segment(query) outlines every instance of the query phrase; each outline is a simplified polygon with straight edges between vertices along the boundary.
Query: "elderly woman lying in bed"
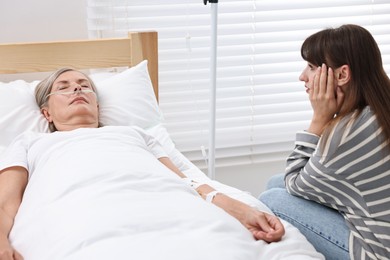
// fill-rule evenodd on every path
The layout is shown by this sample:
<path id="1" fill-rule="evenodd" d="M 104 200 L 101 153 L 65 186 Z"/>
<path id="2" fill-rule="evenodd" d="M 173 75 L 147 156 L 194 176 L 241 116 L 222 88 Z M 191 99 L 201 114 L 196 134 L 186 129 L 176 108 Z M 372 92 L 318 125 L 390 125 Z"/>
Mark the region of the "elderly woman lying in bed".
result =
<path id="1" fill-rule="evenodd" d="M 284 234 L 284 228 L 278 218 L 255 209 L 226 195 L 216 192 L 211 186 L 191 181 L 173 164 L 157 141 L 138 127 L 100 126 L 96 89 L 92 81 L 83 73 L 70 69 L 63 69 L 56 72 L 40 83 L 36 89 L 36 100 L 53 133 L 26 133 L 19 136 L 7 150 L 0 163 L 0 249 L 1 259 L 22 259 L 21 254 L 28 259 L 123 259 L 131 259 L 139 250 L 147 258 L 160 255 L 165 259 L 175 256 L 181 259 L 256 259 L 255 251 L 250 249 L 254 244 L 255 239 L 270 242 L 279 241 Z M 159 227 L 164 228 L 164 238 L 154 242 L 148 234 L 154 222 L 160 223 Z M 191 223 L 186 223 L 183 209 L 202 227 L 191 231 Z M 238 255 L 237 246 L 248 249 L 246 255 Z M 157 201 L 169 201 L 159 208 Z M 119 239 L 126 242 L 111 239 L 119 233 Z M 158 184 L 168 180 L 169 185 Z M 199 197 L 217 206 L 204 202 Z M 42 180 L 45 185 L 39 184 Z"/>

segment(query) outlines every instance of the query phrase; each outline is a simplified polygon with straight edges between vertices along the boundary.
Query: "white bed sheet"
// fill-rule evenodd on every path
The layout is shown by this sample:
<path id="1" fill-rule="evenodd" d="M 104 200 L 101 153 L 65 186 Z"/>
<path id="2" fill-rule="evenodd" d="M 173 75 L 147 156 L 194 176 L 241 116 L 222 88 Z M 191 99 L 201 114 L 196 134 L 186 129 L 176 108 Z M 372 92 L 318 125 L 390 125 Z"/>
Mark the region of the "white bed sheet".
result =
<path id="1" fill-rule="evenodd" d="M 29 139 L 30 151 L 28 157 L 39 156 L 31 170 L 32 174 L 10 236 L 11 242 L 24 256 L 26 260 L 44 260 L 63 259 L 70 260 L 131 259 L 144 260 L 157 259 L 182 260 L 235 259 L 239 260 L 264 259 L 323 259 L 297 230 L 285 221 L 286 234 L 281 242 L 268 244 L 263 241 L 255 241 L 249 231 L 236 220 L 219 208 L 202 200 L 197 193 L 153 157 L 135 138 L 132 131 L 123 130 L 128 127 L 106 127 L 97 129 L 80 129 L 70 132 L 47 134 L 51 138 L 37 139 Z M 190 162 L 183 168 L 185 174 L 199 181 L 208 182 L 221 191 L 262 210 L 268 210 L 257 199 L 246 193 L 229 186 L 211 180 Z M 124 141 L 130 145 L 131 149 L 124 145 Z"/>

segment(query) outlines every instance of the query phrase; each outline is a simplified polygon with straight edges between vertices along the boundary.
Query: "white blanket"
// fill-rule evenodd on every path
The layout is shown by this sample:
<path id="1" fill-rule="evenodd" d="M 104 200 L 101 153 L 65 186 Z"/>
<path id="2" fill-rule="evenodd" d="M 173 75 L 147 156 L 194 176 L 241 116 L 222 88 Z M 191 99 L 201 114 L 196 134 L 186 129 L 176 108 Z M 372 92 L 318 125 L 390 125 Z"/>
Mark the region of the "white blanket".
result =
<path id="1" fill-rule="evenodd" d="M 140 142 L 136 132 L 124 130 L 115 131 L 110 127 L 96 129 L 80 129 L 72 132 L 51 134 L 29 139 L 27 144 L 29 150 L 28 159 L 32 160 L 30 170 L 30 179 L 10 237 L 12 244 L 28 260 L 53 260 L 57 259 L 76 260 L 130 259 L 143 260 L 159 259 L 180 260 L 198 260 L 235 259 L 239 260 L 264 259 L 323 259 L 296 229 L 285 222 L 287 233 L 281 242 L 268 244 L 263 241 L 255 241 L 249 231 L 236 220 L 219 208 L 203 200 L 178 177 L 159 162 Z M 212 183 L 224 192 L 260 208 L 266 209 L 258 200 L 231 187 L 216 182 Z M 186 174 L 200 178 L 199 174 L 190 169 Z"/>

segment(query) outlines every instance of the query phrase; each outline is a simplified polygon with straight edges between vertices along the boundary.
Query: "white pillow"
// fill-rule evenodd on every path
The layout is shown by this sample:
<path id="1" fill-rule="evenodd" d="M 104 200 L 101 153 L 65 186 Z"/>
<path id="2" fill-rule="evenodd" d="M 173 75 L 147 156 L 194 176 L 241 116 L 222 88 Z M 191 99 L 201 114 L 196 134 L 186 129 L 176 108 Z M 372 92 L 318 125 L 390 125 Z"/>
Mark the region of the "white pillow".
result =
<path id="1" fill-rule="evenodd" d="M 103 80 L 97 75 L 91 75 L 92 80 L 96 83 L 100 113 L 100 122 L 104 125 L 136 125 L 144 129 L 152 127 L 162 122 L 162 115 L 155 97 L 152 85 L 147 68 L 147 62 L 146 60 L 133 67 Z"/>
<path id="2" fill-rule="evenodd" d="M 143 61 L 137 65 L 120 73 L 97 73 L 89 75 L 95 83 L 98 91 L 98 97 L 100 113 L 100 120 L 103 125 L 136 125 L 144 129 L 161 143 L 171 159 L 182 171 L 188 168 L 187 163 L 183 163 L 183 156 L 176 148 L 167 131 L 162 122 L 162 115 L 155 97 L 147 67 L 147 61 Z M 27 130 L 38 132 L 49 132 L 47 122 L 41 113 L 35 101 L 34 92 L 35 87 L 39 81 L 30 83 L 20 80 L 7 83 L 0 83 L 0 153 L 18 135 Z"/>
<path id="3" fill-rule="evenodd" d="M 37 82 L 28 83 L 22 80 L 19 80 L 8 83 L 0 83 L 0 132 L 0 152 L 18 135 L 27 130 L 42 132 L 48 132 L 48 125 L 46 119 L 44 118 L 35 102 L 34 89 Z"/>

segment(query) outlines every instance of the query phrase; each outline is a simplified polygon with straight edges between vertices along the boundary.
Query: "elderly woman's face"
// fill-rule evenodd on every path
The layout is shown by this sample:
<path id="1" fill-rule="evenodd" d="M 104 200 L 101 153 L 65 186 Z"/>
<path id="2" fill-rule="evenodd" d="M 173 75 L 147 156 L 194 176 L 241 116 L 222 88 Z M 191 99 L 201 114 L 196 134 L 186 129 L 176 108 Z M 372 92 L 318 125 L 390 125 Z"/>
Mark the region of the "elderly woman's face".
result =
<path id="1" fill-rule="evenodd" d="M 98 127 L 98 107 L 96 94 L 94 93 L 91 85 L 87 78 L 82 73 L 75 71 L 67 71 L 60 75 L 54 82 L 51 90 L 47 98 L 47 106 L 42 109 L 42 112 L 48 121 L 53 123 L 59 131 L 76 129 L 82 127 Z"/>

